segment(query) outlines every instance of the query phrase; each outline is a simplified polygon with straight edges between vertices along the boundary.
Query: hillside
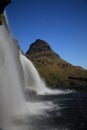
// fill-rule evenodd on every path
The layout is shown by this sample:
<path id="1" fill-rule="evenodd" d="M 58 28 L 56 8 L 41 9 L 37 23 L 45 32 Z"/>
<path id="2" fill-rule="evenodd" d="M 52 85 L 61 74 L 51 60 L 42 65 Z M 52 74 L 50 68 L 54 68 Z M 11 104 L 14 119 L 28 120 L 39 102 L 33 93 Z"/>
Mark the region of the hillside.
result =
<path id="1" fill-rule="evenodd" d="M 48 43 L 42 40 L 39 39 L 37 40 L 33 43 L 30 45 L 29 50 L 25 53 L 27 54 L 25 54 L 27 58 L 31 60 L 34 64 L 40 75 L 46 82 L 48 86 L 57 87 L 71 88 L 80 89 L 86 89 L 87 83 L 87 70 L 83 69 L 82 67 L 76 66 L 73 65 L 69 63 L 64 60 L 57 54 L 52 50 Z"/>

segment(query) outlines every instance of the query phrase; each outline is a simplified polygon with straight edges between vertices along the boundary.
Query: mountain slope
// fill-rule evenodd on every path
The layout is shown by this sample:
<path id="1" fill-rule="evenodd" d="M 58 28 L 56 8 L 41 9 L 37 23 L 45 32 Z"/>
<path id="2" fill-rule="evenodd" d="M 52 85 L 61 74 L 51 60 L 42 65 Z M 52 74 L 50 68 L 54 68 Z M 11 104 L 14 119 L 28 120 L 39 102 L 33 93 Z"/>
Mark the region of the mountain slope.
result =
<path id="1" fill-rule="evenodd" d="M 71 64 L 65 61 L 57 54 L 52 50 L 48 43 L 42 40 L 39 39 L 37 40 L 33 43 L 31 44 L 29 50 L 25 53 L 27 54 L 25 54 L 27 58 L 31 60 L 34 64 L 40 75 L 46 82 L 48 86 L 57 87 L 76 88 L 74 89 L 83 89 L 85 88 L 86 90 L 87 82 L 87 70 L 83 69 L 83 68 L 78 66 L 74 66 Z"/>

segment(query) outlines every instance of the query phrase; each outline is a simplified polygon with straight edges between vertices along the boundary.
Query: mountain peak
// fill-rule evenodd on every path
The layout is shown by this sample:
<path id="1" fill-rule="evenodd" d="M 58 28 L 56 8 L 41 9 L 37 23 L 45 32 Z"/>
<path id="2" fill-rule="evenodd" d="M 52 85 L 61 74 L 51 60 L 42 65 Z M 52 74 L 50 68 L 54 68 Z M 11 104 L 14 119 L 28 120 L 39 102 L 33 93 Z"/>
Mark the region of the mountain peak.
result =
<path id="1" fill-rule="evenodd" d="M 38 39 L 33 43 L 31 44 L 27 52 L 26 53 L 27 57 L 31 58 L 29 59 L 33 58 L 33 60 L 37 60 L 40 59 L 41 60 L 43 56 L 44 59 L 45 57 L 47 61 L 47 58 L 51 60 L 52 62 L 53 60 L 56 61 L 56 59 L 60 58 L 60 56 L 54 52 L 46 41 L 39 39 Z"/>
<path id="2" fill-rule="evenodd" d="M 43 51 L 52 50 L 48 43 L 46 41 L 39 39 L 38 39 L 33 43 L 31 44 L 29 50 L 27 51 L 27 55 L 29 53 Z"/>

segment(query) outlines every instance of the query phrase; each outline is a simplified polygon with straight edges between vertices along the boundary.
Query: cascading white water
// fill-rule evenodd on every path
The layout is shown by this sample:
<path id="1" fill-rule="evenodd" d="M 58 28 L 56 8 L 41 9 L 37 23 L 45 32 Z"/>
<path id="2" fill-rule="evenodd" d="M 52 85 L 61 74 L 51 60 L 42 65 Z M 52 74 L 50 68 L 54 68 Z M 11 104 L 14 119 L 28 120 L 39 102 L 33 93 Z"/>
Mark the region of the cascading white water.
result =
<path id="1" fill-rule="evenodd" d="M 0 26 L 0 128 L 3 130 L 19 130 L 14 126 L 12 120 L 13 122 L 14 117 L 19 118 L 21 117 L 19 116 L 23 116 L 27 113 L 27 109 L 23 92 L 22 91 L 23 82 L 21 82 L 23 78 L 22 73 L 21 65 L 19 61 L 18 50 L 16 46 L 15 41 L 11 36 L 9 30 L 7 29 L 7 25 L 3 23 L 4 24 Z M 23 130 L 23 128 L 21 128 L 19 129 Z"/>
<path id="2" fill-rule="evenodd" d="M 66 91 L 65 91 L 59 90 L 52 90 L 48 88 L 47 87 L 45 83 L 41 78 L 39 75 L 38 71 L 37 71 L 32 62 L 28 60 L 25 56 L 20 53 L 20 60 L 23 68 L 23 72 L 25 81 L 25 90 L 24 88 L 25 91 L 32 90 L 36 92 L 36 93 L 40 95 L 41 93 L 41 95 L 46 94 L 57 94 L 66 93 Z M 68 93 L 69 92 L 71 91 L 67 91 Z"/>
<path id="3" fill-rule="evenodd" d="M 25 80 L 25 91 L 32 90 L 36 92 L 38 94 L 44 94 L 48 92 L 49 91 L 50 91 L 46 86 L 44 82 L 40 77 L 38 72 L 35 68 L 32 62 L 27 59 L 24 55 L 20 54 L 20 59 L 23 69 L 24 76 Z"/>

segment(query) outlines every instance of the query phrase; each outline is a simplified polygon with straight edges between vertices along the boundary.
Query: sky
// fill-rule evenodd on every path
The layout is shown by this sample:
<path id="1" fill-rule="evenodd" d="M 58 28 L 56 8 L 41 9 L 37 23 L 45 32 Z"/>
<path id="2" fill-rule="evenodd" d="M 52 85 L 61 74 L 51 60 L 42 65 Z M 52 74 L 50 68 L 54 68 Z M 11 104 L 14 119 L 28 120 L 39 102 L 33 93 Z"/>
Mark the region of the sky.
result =
<path id="1" fill-rule="evenodd" d="M 27 51 L 31 43 L 33 43 L 36 39 L 40 39 L 44 40 L 49 43 L 49 44 L 54 51 L 58 54 L 59 54 L 61 58 L 76 66 L 81 66 L 86 69 L 87 69 L 87 0 L 12 0 L 12 2 L 6 9 L 7 14 L 10 27 L 11 31 L 13 35 L 19 42 L 20 48 L 25 52 Z"/>

